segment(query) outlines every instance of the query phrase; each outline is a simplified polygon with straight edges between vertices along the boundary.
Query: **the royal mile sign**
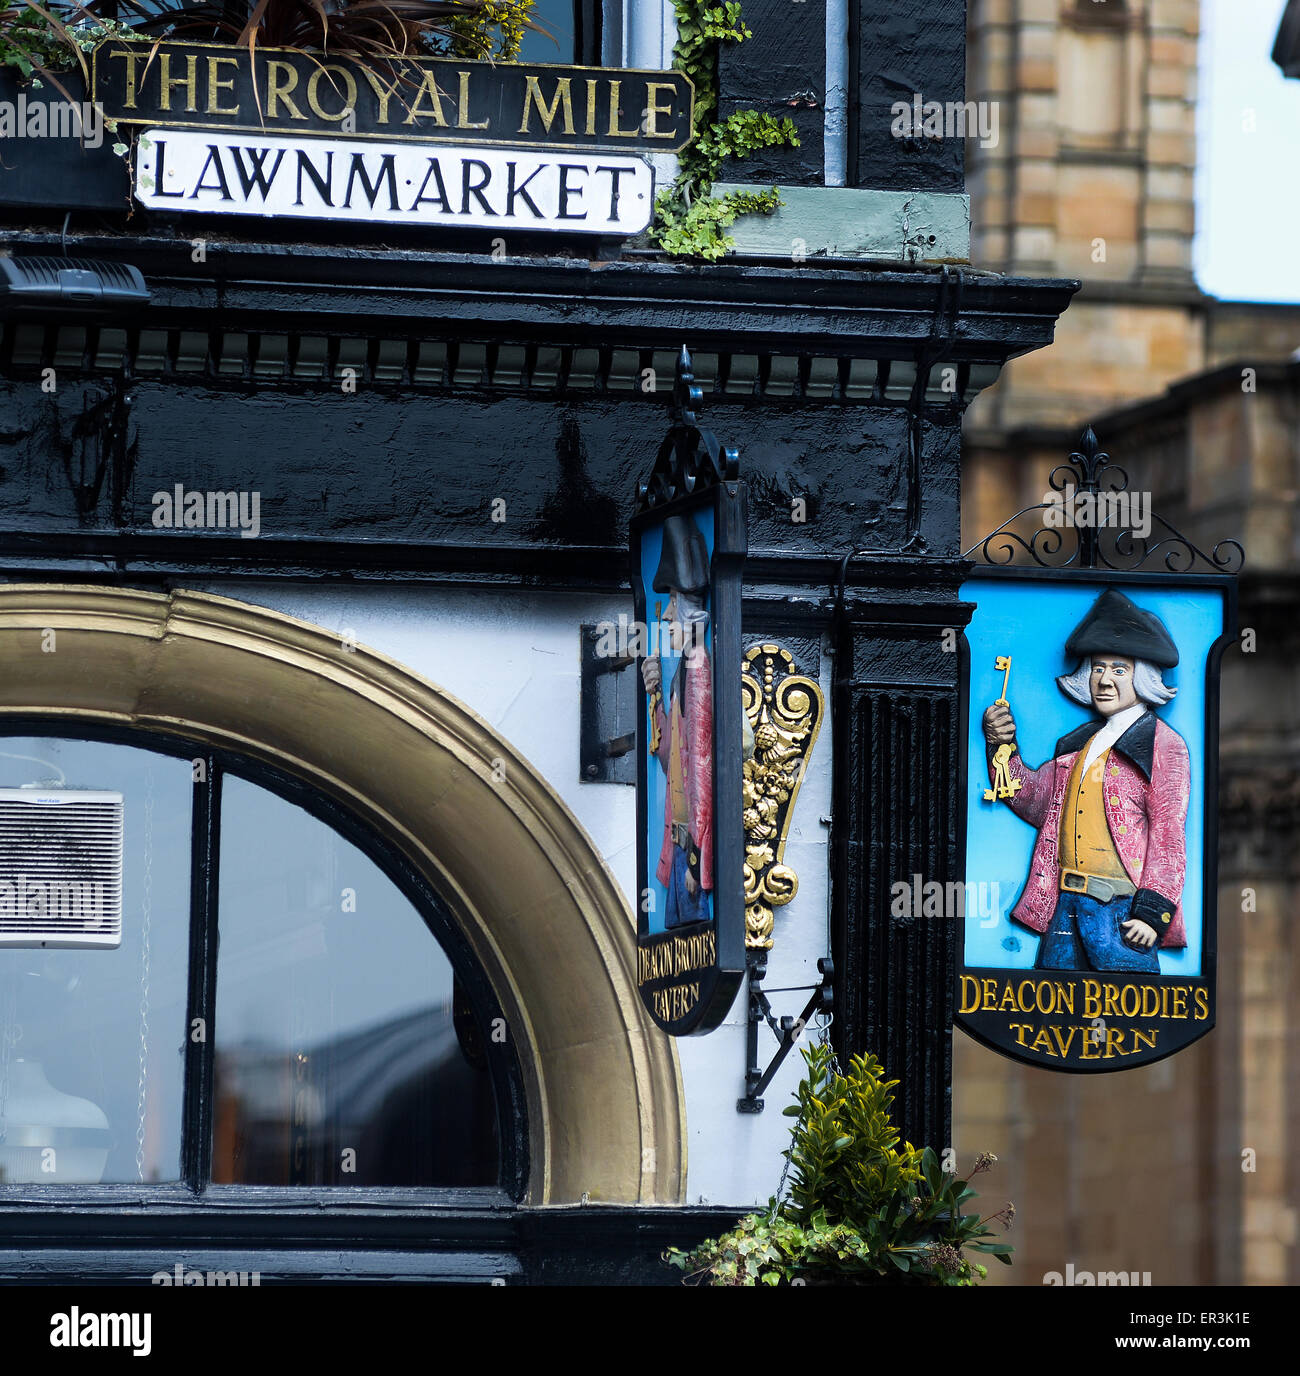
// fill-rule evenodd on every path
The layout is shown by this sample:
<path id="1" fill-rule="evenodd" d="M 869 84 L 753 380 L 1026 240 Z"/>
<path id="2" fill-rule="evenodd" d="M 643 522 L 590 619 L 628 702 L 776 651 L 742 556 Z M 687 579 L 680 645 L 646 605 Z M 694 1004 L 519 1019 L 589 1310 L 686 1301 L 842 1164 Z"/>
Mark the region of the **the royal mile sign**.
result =
<path id="1" fill-rule="evenodd" d="M 285 135 L 343 135 L 351 138 L 559 149 L 614 148 L 627 152 L 679 152 L 690 139 L 693 92 L 691 80 L 679 72 L 496 63 L 426 58 L 401 59 L 375 68 L 344 57 L 271 49 L 183 43 L 135 44 L 108 42 L 96 49 L 93 74 L 94 96 L 109 119 L 134 124 Z"/>
<path id="2" fill-rule="evenodd" d="M 141 126 L 135 161 L 136 198 L 159 210 L 601 234 L 622 238 L 648 226 L 653 211 L 653 174 L 645 153 L 680 151 L 691 135 L 693 88 L 683 73 L 411 58 L 376 67 L 345 58 L 281 50 L 177 43 L 150 45 L 109 42 L 95 51 L 93 94 L 109 120 Z"/>

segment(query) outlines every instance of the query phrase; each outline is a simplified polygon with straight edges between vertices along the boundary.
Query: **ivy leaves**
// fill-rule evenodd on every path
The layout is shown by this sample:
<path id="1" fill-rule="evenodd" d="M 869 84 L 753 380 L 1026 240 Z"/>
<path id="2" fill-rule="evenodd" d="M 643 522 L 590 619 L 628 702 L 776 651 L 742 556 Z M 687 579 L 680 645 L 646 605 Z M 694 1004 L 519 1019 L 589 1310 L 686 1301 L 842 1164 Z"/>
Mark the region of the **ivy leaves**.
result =
<path id="1" fill-rule="evenodd" d="M 725 158 L 743 159 L 761 148 L 800 145 L 794 121 L 757 111 L 736 111 L 721 123 L 715 120 L 718 102 L 717 45 L 721 42 L 742 42 L 753 34 L 742 20 L 739 0 L 715 6 L 700 5 L 699 0 L 674 0 L 678 31 L 673 66 L 689 75 L 696 89 L 692 143 L 680 155 L 680 173 L 671 187 L 656 198 L 656 223 L 651 236 L 669 255 L 699 257 L 711 262 L 723 257 L 735 242 L 725 231 L 741 213 L 773 213 L 783 204 L 776 188 L 760 192 L 732 192 L 713 198 L 710 189 Z"/>

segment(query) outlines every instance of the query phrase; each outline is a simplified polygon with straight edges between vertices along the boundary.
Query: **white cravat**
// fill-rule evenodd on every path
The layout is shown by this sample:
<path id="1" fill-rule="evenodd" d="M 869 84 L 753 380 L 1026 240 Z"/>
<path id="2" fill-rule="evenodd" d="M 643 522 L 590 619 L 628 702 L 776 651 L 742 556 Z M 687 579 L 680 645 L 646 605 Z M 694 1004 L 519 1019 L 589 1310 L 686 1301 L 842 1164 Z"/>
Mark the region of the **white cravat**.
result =
<path id="1" fill-rule="evenodd" d="M 1098 756 L 1113 745 L 1148 709 L 1144 703 L 1139 702 L 1130 707 L 1110 716 L 1102 727 L 1091 737 L 1084 757 L 1083 772 L 1086 774 Z"/>

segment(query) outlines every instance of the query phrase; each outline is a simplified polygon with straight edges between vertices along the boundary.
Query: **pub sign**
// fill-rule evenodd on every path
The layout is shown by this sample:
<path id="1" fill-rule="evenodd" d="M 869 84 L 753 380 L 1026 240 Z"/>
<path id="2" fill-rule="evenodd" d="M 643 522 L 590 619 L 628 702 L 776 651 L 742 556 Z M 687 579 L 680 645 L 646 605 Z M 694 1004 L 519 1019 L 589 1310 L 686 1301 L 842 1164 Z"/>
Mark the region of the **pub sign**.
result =
<path id="1" fill-rule="evenodd" d="M 966 880 L 959 918 L 963 930 L 954 1009 L 958 1025 L 993 1049 L 1042 1068 L 1088 1073 L 1125 1069 L 1165 1058 L 1212 1030 L 1215 1018 L 1218 681 L 1221 654 L 1235 636 L 1235 581 L 1226 575 L 1184 573 L 1167 564 L 1162 574 L 1101 568 L 977 568 L 961 592 L 976 607 L 966 631 L 968 691 L 964 739 Z"/>
<path id="2" fill-rule="evenodd" d="M 697 430 L 690 407 L 698 399 L 685 350 L 678 366 L 679 421 L 663 448 L 631 528 L 631 567 L 638 646 L 637 795 L 638 988 L 656 1024 L 671 1034 L 705 1033 L 720 1025 L 731 1005 L 745 972 L 742 789 L 741 576 L 747 547 L 745 490 L 738 478 L 734 451 L 722 450 L 710 434 Z"/>

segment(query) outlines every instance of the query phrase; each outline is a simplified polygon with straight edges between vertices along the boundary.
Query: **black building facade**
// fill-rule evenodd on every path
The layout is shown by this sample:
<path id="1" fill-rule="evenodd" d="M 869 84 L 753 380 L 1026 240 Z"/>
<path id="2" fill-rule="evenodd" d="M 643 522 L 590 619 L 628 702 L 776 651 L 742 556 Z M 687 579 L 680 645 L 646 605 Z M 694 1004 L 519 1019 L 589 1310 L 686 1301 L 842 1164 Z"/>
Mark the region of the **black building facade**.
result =
<path id="1" fill-rule="evenodd" d="M 0 748 L 45 763 L 52 740 L 69 785 L 137 777 L 112 752 L 145 751 L 159 761 L 151 826 L 167 820 L 177 874 L 174 1008 L 161 999 L 162 861 L 153 893 L 154 953 L 149 1022 L 175 1026 L 130 1056 L 127 1122 L 110 1122 L 130 1149 L 99 1179 L 0 1184 L 0 1275 L 146 1282 L 182 1266 L 259 1271 L 263 1279 L 506 1279 L 509 1282 L 673 1279 L 657 1260 L 773 1188 L 782 1162 L 768 1146 L 735 1168 L 735 1189 L 694 1187 L 696 1164 L 733 1150 L 746 999 L 737 1000 L 728 1051 L 676 1047 L 644 1018 L 632 981 L 631 897 L 617 870 L 618 840 L 588 836 L 573 797 L 626 799 L 614 760 L 580 760 L 576 741 L 586 691 L 578 663 L 582 628 L 629 605 L 628 526 L 639 485 L 671 421 L 679 352 L 689 349 L 702 421 L 739 453 L 750 498 L 743 627 L 746 644 L 784 647 L 800 672 L 827 686 L 827 725 L 809 771 L 826 786 L 825 816 L 800 819 L 821 876 L 799 874 L 827 905 L 804 924 L 804 950 L 835 962 L 833 1039 L 842 1054 L 869 1049 L 898 1081 L 896 1116 L 904 1137 L 942 1149 L 948 1139 L 954 933 L 947 925 L 890 916 L 889 885 L 912 874 L 959 880 L 960 435 L 963 408 L 1007 360 L 1049 342 L 1076 283 L 1005 278 L 972 267 L 960 138 L 896 137 L 890 108 L 899 100 L 962 102 L 964 5 L 803 5 L 792 36 L 787 5 L 745 0 L 753 38 L 719 57 L 719 110 L 759 109 L 794 119 L 798 148 L 770 148 L 724 169 L 725 183 L 782 188 L 778 214 L 738 222 L 734 249 L 716 263 L 672 257 L 644 237 L 630 241 L 127 210 L 127 167 L 115 154 L 21 146 L 20 171 L 0 171 L 3 253 L 32 279 L 63 261 L 138 268 L 149 294 L 126 305 L 0 289 Z M 448 962 L 444 1020 L 421 1021 L 399 998 L 328 1025 L 310 1009 L 337 1008 L 342 984 L 301 994 L 314 1026 L 260 1041 L 251 1014 L 238 1044 L 223 1040 L 223 962 L 234 959 L 249 912 L 248 973 L 229 967 L 249 1000 L 273 998 L 315 957 L 300 933 L 286 955 L 264 949 L 285 901 L 243 882 L 282 804 L 364 856 L 374 888 L 328 870 L 358 901 L 382 884 L 423 918 Z M 672 53 L 671 7 L 575 6 L 573 61 L 659 66 L 634 46 L 659 33 L 662 66 Z M 257 494 L 257 538 L 243 529 L 186 525 L 188 493 Z M 516 707 L 478 681 L 568 704 L 559 756 L 540 731 L 510 728 Z M 331 1173 L 354 1138 L 336 1102 L 382 1081 L 357 1160 L 385 1164 L 346 1179 Z M 528 659 L 531 625 L 544 622 L 573 648 L 561 684 L 538 689 Z M 464 1144 L 440 1155 L 409 1138 L 409 1124 L 458 1104 L 437 1139 Z M 369 605 L 392 637 L 371 649 L 367 627 L 346 619 Z M 290 886 L 327 870 L 304 838 Z M 37 1039 L 40 1012 L 21 1014 L 10 1058 Z M 174 1099 L 150 1099 L 175 1042 Z M 305 1124 L 293 1086 L 309 1078 L 317 1115 Z M 177 1125 L 175 1147 L 150 1145 L 155 1117 Z M 143 839 L 127 799 L 126 871 Z M 139 957 L 122 986 L 133 1037 Z M 59 983 L 63 971 L 17 963 L 24 978 Z M 321 937 L 322 960 L 346 960 L 347 942 Z M 169 816 L 164 765 L 183 772 Z"/>

